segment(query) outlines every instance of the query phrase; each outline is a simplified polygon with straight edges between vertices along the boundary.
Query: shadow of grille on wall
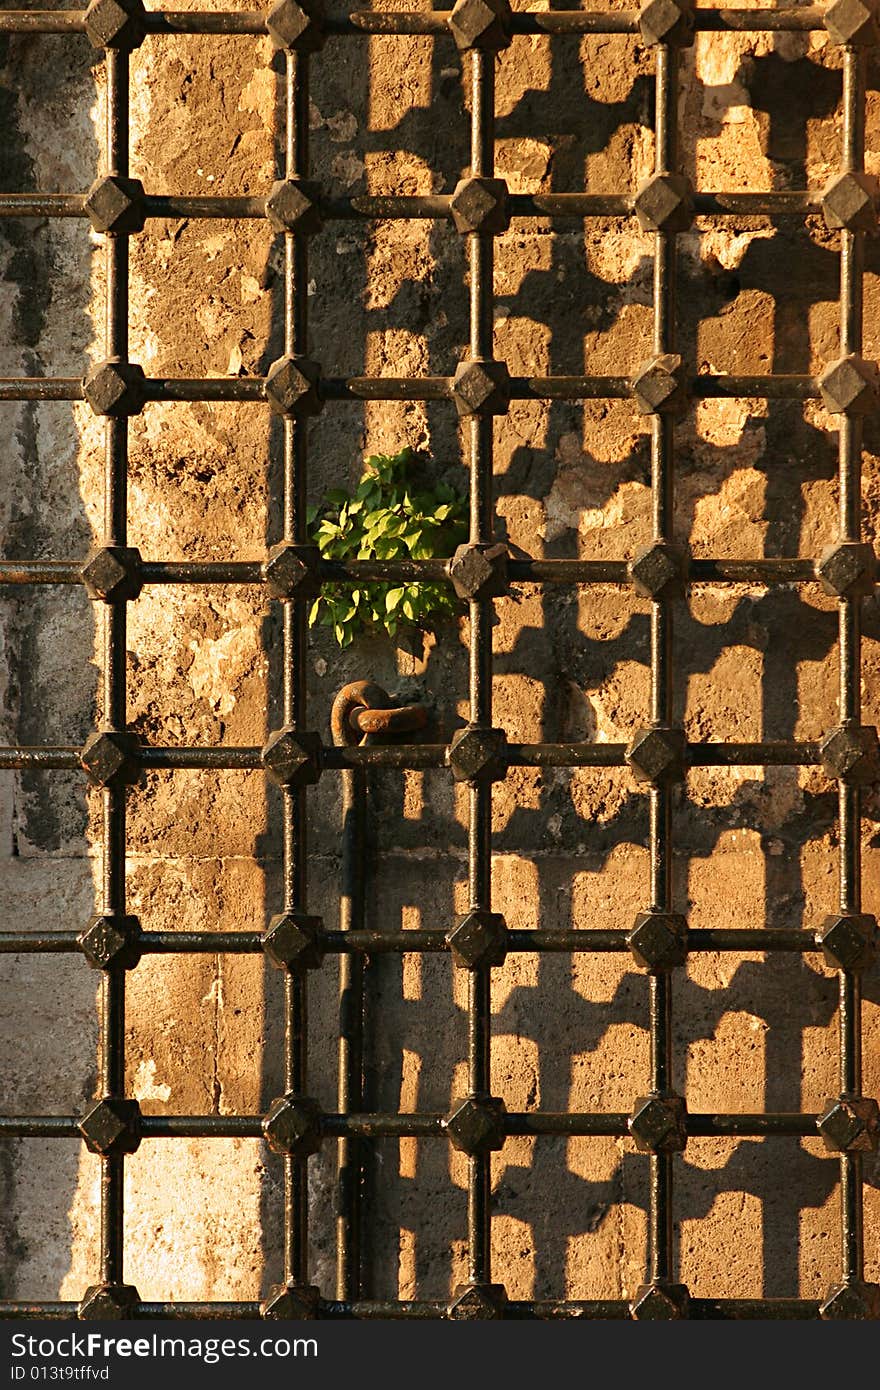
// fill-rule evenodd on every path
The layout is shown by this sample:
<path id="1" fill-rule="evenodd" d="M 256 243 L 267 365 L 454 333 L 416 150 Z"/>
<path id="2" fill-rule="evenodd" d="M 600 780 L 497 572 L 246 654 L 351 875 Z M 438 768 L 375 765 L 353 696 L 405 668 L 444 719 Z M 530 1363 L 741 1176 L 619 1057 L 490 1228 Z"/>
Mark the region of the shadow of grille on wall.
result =
<path id="1" fill-rule="evenodd" d="M 0 379 L 0 401 L 86 401 L 106 422 L 103 535 L 92 555 L 68 561 L 0 561 L 2 585 L 84 585 L 103 618 L 103 722 L 83 747 L 0 748 L 0 769 L 82 769 L 103 796 L 103 888 L 99 912 L 84 932 L 0 933 L 4 953 L 81 953 L 101 974 L 98 1098 L 84 1116 L 2 1116 L 0 1138 L 81 1138 L 102 1163 L 100 1265 L 81 1302 L 3 1303 L 4 1316 L 452 1317 L 867 1317 L 880 1315 L 880 1289 L 864 1279 L 863 1164 L 878 1144 L 878 1104 L 861 1093 L 861 977 L 877 956 L 877 923 L 862 910 L 860 844 L 863 795 L 880 777 L 876 729 L 861 722 L 861 607 L 875 585 L 875 553 L 861 537 L 862 420 L 877 408 L 876 368 L 862 357 L 862 285 L 866 236 L 876 228 L 876 191 L 865 171 L 867 53 L 880 39 L 872 6 L 849 0 L 822 7 L 694 11 L 677 0 L 652 0 L 639 11 L 516 11 L 503 0 L 459 0 L 453 11 L 361 11 L 325 20 L 314 5 L 283 0 L 268 13 L 144 11 L 139 0 L 97 0 L 86 10 L 5 12 L 0 33 L 61 34 L 106 52 L 107 114 L 104 172 L 87 194 L 0 192 L 0 217 L 82 217 L 103 237 L 107 282 L 104 357 L 84 378 Z M 307 612 L 321 582 L 420 581 L 446 580 L 468 607 L 471 656 L 468 723 L 446 745 L 324 746 L 306 706 Z M 673 1233 L 677 1157 L 697 1136 L 822 1138 L 839 1160 L 841 1266 L 828 1270 L 825 1298 L 715 1299 L 692 1294 L 677 1277 Z M 704 951 L 765 953 L 816 953 L 839 978 L 839 1092 L 820 1113 L 698 1113 L 690 1110 L 672 1066 L 672 996 L 689 954 Z M 818 928 L 692 928 L 674 905 L 675 802 L 690 768 L 818 767 L 838 785 L 839 903 Z M 842 49 L 844 112 L 838 172 L 823 189 L 696 193 L 680 170 L 679 58 L 697 31 L 804 32 L 821 29 Z M 265 1138 L 284 1171 L 284 1275 L 261 1302 L 147 1303 L 125 1279 L 123 1178 L 127 1154 L 173 1138 Z M 125 1090 L 125 977 L 148 953 L 230 953 L 264 954 L 283 970 L 285 986 L 285 1091 L 263 1115 L 147 1116 Z M 676 424 L 694 403 L 711 397 L 822 402 L 839 424 L 839 528 L 814 558 L 696 559 L 674 534 Z M 673 622 L 687 595 L 700 585 L 819 585 L 839 602 L 839 722 L 817 741 L 693 742 L 674 720 Z M 310 543 L 306 511 L 308 418 L 338 401 L 445 401 L 458 412 L 470 476 L 470 539 L 454 561 L 325 561 Z M 819 376 L 694 374 L 677 349 L 677 238 L 699 218 L 803 218 L 820 213 L 840 242 L 840 344 Z M 332 929 L 308 912 L 307 800 L 319 778 L 368 770 L 444 770 L 468 789 L 468 910 L 447 930 Z M 638 34 L 655 55 L 655 168 L 635 193 L 511 194 L 495 167 L 495 55 L 517 35 L 556 36 Z M 283 609 L 283 717 L 264 747 L 155 747 L 136 737 L 126 719 L 126 608 L 146 585 L 259 584 Z M 634 1299 L 528 1300 L 509 1298 L 491 1240 L 491 1157 L 511 1136 L 631 1137 L 649 1168 L 647 1263 Z M 267 932 L 148 931 L 126 910 L 126 802 L 151 769 L 263 770 L 282 790 L 283 898 Z M 450 220 L 467 244 L 470 327 L 469 354 L 451 377 L 334 377 L 323 374 L 308 333 L 308 240 L 326 221 Z M 597 401 L 632 399 L 651 425 L 652 541 L 628 561 L 528 558 L 497 541 L 493 501 L 493 421 L 517 401 Z M 491 972 L 516 953 L 622 953 L 643 969 L 650 1006 L 650 1074 L 628 1113 L 515 1111 L 491 1091 Z M 650 359 L 615 376 L 515 376 L 494 354 L 494 243 L 518 219 L 634 218 L 653 238 L 653 341 Z M 648 790 L 650 871 L 645 910 L 626 926 L 521 929 L 492 910 L 492 788 L 514 769 L 626 768 Z M 282 56 L 286 88 L 283 177 L 263 197 L 177 196 L 144 189 L 129 165 L 129 54 L 135 47 L 179 34 L 269 36 Z M 128 358 L 129 239 L 166 217 L 264 219 L 284 238 L 284 352 L 263 377 L 153 380 Z M 309 70 L 337 45 L 375 36 L 424 35 L 461 49 L 470 116 L 471 170 L 450 195 L 339 197 L 309 162 Z M 494 602 L 522 585 L 627 587 L 650 602 L 650 704 L 631 742 L 515 743 L 492 720 Z M 282 419 L 284 504 L 274 520 L 279 543 L 258 560 L 172 562 L 142 558 L 127 537 L 128 420 L 150 402 L 251 402 Z M 468 1088 L 448 1113 L 378 1113 L 364 1108 L 361 1011 L 343 1010 L 344 1104 L 330 1114 L 309 1095 L 307 1009 L 310 976 L 343 957 L 348 988 L 363 988 L 363 959 L 381 953 L 445 953 L 467 980 Z M 389 1137 L 451 1144 L 467 1161 L 466 1280 L 445 1301 L 372 1298 L 360 1246 L 370 1219 L 362 1182 L 367 1147 Z M 333 1141 L 340 1145 L 336 1297 L 312 1283 L 307 1176 L 309 1157 Z"/>

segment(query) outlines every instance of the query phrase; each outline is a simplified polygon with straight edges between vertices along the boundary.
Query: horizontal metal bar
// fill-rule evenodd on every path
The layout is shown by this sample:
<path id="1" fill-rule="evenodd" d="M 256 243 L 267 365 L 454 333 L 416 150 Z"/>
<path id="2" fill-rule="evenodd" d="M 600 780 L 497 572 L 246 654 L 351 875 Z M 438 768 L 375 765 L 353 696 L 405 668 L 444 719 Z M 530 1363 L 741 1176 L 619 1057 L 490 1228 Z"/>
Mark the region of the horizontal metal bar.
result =
<path id="1" fill-rule="evenodd" d="M 178 562 L 145 562 L 141 567 L 141 578 L 145 584 L 259 584 L 263 582 L 262 562 L 256 560 L 214 562 L 200 561 Z"/>
<path id="2" fill-rule="evenodd" d="M 752 560 L 700 559 L 689 561 L 686 581 L 691 584 L 740 583 L 767 585 L 817 582 L 814 561 L 806 558 L 760 558 Z M 605 584 L 630 585 L 628 561 L 514 558 L 508 562 L 508 576 L 512 584 Z M 450 582 L 445 558 L 424 559 L 366 560 L 320 560 L 317 575 L 326 582 L 361 584 L 367 582 Z M 263 584 L 263 562 L 259 560 L 240 561 L 142 561 L 140 576 L 144 584 Z M 81 561 L 0 560 L 0 585 L 80 585 L 85 556 Z"/>
<path id="3" fill-rule="evenodd" d="M 0 197 L 0 217 L 10 218 L 17 217 L 46 218 L 85 218 L 87 214 L 85 207 L 85 194 L 46 193 L 42 192 L 26 193 L 1 192 Z"/>
<path id="4" fill-rule="evenodd" d="M 416 378 L 375 377 L 321 378 L 320 393 L 326 401 L 452 401 L 453 377 L 435 376 Z M 695 399 L 744 398 L 811 400 L 821 397 L 816 378 L 810 376 L 765 374 L 757 376 L 702 374 L 691 379 L 690 388 Z M 215 378 L 169 379 L 146 378 L 143 389 L 147 403 L 208 402 L 266 403 L 264 378 L 219 377 Z M 629 376 L 555 376 L 551 377 L 513 377 L 510 381 L 511 400 L 567 401 L 629 399 L 633 393 Z M 80 379 L 60 378 L 0 378 L 0 401 L 12 402 L 28 400 L 83 400 L 83 388 Z"/>
<path id="5" fill-rule="evenodd" d="M 818 742 L 783 741 L 762 743 L 688 743 L 687 756 L 692 767 L 737 766 L 812 766 L 821 763 Z M 322 764 L 328 771 L 351 767 L 383 767 L 410 770 L 446 768 L 447 746 L 438 743 L 365 747 L 324 746 Z M 507 758 L 511 767 L 624 767 L 627 744 L 578 743 L 507 744 Z M 245 770 L 262 768 L 260 747 L 175 747 L 141 744 L 138 755 L 145 769 L 190 769 Z M 48 770 L 77 768 L 80 764 L 80 750 L 71 746 L 45 747 L 0 747 L 0 769 Z"/>
<path id="6" fill-rule="evenodd" d="M 68 747 L 8 747 L 0 748 L 0 769 L 55 770 L 72 770 L 80 767 L 80 749 Z"/>
<path id="7" fill-rule="evenodd" d="M 13 378 L 0 380 L 0 402 L 9 401 L 44 400 L 82 400 L 84 397 L 82 380 L 78 378 Z"/>
<path id="8" fill-rule="evenodd" d="M 181 1115 L 151 1115 L 142 1117 L 141 1124 L 143 1137 L 164 1139 L 177 1138 L 262 1138 L 262 1117 L 258 1115 L 189 1116 Z"/>
<path id="9" fill-rule="evenodd" d="M 5 932 L 0 933 L 0 954 L 41 954 L 80 953 L 80 949 L 75 931 L 48 933 L 27 933 Z"/>
<path id="10" fill-rule="evenodd" d="M 820 1301 L 804 1299 L 708 1299 L 691 1297 L 688 1304 L 688 1317 L 693 1320 L 724 1319 L 810 1320 L 819 1318 Z M 514 1300 L 505 1305 L 505 1317 L 514 1320 L 625 1320 L 631 1316 L 627 1300 L 601 1300 Z M 366 1320 L 383 1319 L 443 1319 L 448 1309 L 444 1301 L 322 1300 L 318 1304 L 317 1317 L 331 1320 L 354 1319 Z M 255 1301 L 237 1302 L 145 1302 L 139 1305 L 136 1317 L 145 1320 L 168 1320 L 225 1319 L 255 1320 L 261 1317 L 260 1304 Z M 0 1302 L 0 1318 L 30 1320 L 47 1319 L 76 1320 L 79 1306 L 71 1302 L 8 1302 Z"/>
<path id="11" fill-rule="evenodd" d="M 688 744 L 688 759 L 692 767 L 738 766 L 810 766 L 819 765 L 821 761 L 819 742 L 778 741 L 762 743 L 714 743 Z"/>
<path id="12" fill-rule="evenodd" d="M 786 7 L 775 11 L 748 9 L 697 9 L 693 15 L 697 31 L 780 32 L 805 32 L 824 28 L 824 6 Z M 512 32 L 519 35 L 560 34 L 585 35 L 636 34 L 639 30 L 639 11 L 561 11 L 513 12 Z M 348 37 L 362 34 L 448 36 L 449 11 L 355 11 L 346 16 L 326 18 L 322 27 L 329 36 Z M 145 17 L 147 33 L 155 35 L 172 34 L 263 35 L 267 32 L 264 12 L 148 11 Z M 45 11 L 12 11 L 0 15 L 0 32 L 20 33 L 67 34 L 84 32 L 84 11 Z"/>
<path id="13" fill-rule="evenodd" d="M 146 401 L 161 403 L 192 402 L 221 402 L 225 401 L 265 403 L 264 378 L 217 377 L 213 378 L 180 378 L 168 379 L 146 378 L 143 389 Z"/>
<path id="14" fill-rule="evenodd" d="M 0 1116 L 0 1138 L 61 1138 L 82 1140 L 76 1116 L 20 1116 L 12 1117 Z"/>
<path id="15" fill-rule="evenodd" d="M 781 1136 L 794 1137 L 816 1137 L 819 1115 L 806 1113 L 776 1113 L 709 1114 L 688 1114 L 687 1119 L 687 1134 L 694 1137 L 724 1136 L 747 1137 Z"/>
<path id="16" fill-rule="evenodd" d="M 697 1320 L 723 1319 L 728 1320 L 762 1319 L 767 1320 L 807 1320 L 818 1319 L 821 1305 L 820 1300 L 794 1299 L 711 1299 L 691 1298 L 688 1305 L 688 1317 Z"/>
<path id="17" fill-rule="evenodd" d="M 64 34 L 85 32 L 85 11 L 61 11 L 41 10 L 39 11 L 13 11 L 0 14 L 0 33 L 23 33 Z"/>
<path id="18" fill-rule="evenodd" d="M 264 949 L 262 933 L 258 932 L 237 931 L 233 932 L 212 931 L 200 932 L 148 932 L 143 932 L 139 940 L 139 947 L 144 954 L 192 954 L 199 953 L 218 954 L 262 954 Z"/>
<path id="19" fill-rule="evenodd" d="M 687 578 L 690 583 L 740 583 L 771 584 L 812 583 L 817 581 L 814 561 L 804 558 L 706 559 L 691 559 L 687 568 Z"/>
<path id="20" fill-rule="evenodd" d="M 262 768 L 261 750 L 255 747 L 185 748 L 153 746 L 140 746 L 139 757 L 145 769 L 197 769 L 250 770 Z"/>
<path id="21" fill-rule="evenodd" d="M 444 930 L 383 931 L 373 929 L 349 931 L 326 930 L 319 933 L 318 942 L 325 953 L 402 954 L 444 953 L 449 949 Z M 629 949 L 626 930 L 578 928 L 572 929 L 511 929 L 507 932 L 508 953 L 626 953 Z M 692 929 L 687 936 L 689 951 L 761 952 L 765 951 L 814 952 L 820 950 L 812 933 L 798 928 L 780 929 Z M 202 932 L 144 932 L 139 939 L 141 954 L 262 954 L 264 949 L 262 933 L 206 931 Z M 80 948 L 76 931 L 49 933 L 0 932 L 0 954 L 79 954 Z"/>
<path id="22" fill-rule="evenodd" d="M 370 194 L 348 195 L 319 195 L 317 203 L 322 221 L 452 220 L 451 194 L 409 195 Z M 735 218 L 760 216 L 800 218 L 822 210 L 822 191 L 805 189 L 774 192 L 727 191 L 694 193 L 693 204 L 698 217 Z M 567 193 L 512 194 L 508 201 L 511 218 L 582 219 L 633 216 L 634 194 L 571 192 Z M 224 195 L 144 194 L 143 208 L 146 219 L 229 220 L 266 219 L 266 195 Z M 0 218 L 88 218 L 85 193 L 0 192 Z"/>
<path id="23" fill-rule="evenodd" d="M 378 1113 L 322 1114 L 320 1121 L 321 1134 L 330 1139 L 346 1136 L 372 1140 L 410 1138 L 448 1138 L 443 1112 L 427 1113 Z M 624 1112 L 507 1112 L 502 1119 L 505 1137 L 626 1137 L 629 1133 L 628 1114 Z M 771 1112 L 765 1113 L 687 1114 L 686 1121 L 687 1134 L 693 1137 L 723 1136 L 742 1137 L 816 1137 L 819 1118 L 818 1114 Z M 263 1115 L 142 1115 L 141 1126 L 143 1138 L 263 1138 Z M 81 1138 L 78 1118 L 73 1116 L 0 1116 L 0 1138 Z"/>

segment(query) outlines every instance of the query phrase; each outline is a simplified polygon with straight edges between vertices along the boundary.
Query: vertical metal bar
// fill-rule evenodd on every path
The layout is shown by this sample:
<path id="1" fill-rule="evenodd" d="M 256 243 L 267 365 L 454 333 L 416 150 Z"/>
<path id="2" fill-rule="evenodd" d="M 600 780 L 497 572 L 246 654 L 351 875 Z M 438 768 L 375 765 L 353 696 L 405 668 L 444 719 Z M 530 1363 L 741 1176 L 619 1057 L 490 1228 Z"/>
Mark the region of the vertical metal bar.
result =
<path id="1" fill-rule="evenodd" d="M 839 703 L 841 724 L 861 724 L 861 597 L 851 594 L 839 599 Z M 841 356 L 862 353 L 864 232 L 841 230 L 840 309 Z M 841 1270 L 844 1283 L 863 1279 L 863 1204 L 861 1159 L 857 1154 L 845 1153 L 840 1157 Z M 840 910 L 845 913 L 861 912 L 861 788 L 839 782 L 839 830 Z M 864 168 L 866 79 L 867 56 L 864 50 L 845 49 L 843 60 L 843 107 L 842 172 L 861 172 Z M 839 540 L 861 540 L 861 478 L 862 422 L 856 415 L 840 416 L 839 445 Z M 839 1065 L 841 1094 L 852 1097 L 861 1095 L 861 995 L 858 974 L 842 969 L 839 974 Z"/>
<path id="2" fill-rule="evenodd" d="M 101 1096 L 122 1097 L 125 1087 L 125 969 L 115 965 L 102 972 L 100 1008 L 100 1050 L 99 1085 Z M 126 654 L 127 614 L 125 598 L 102 604 L 104 616 L 103 687 L 103 728 L 122 732 L 126 726 Z M 129 171 L 129 52 L 110 48 L 106 52 L 106 89 L 105 172 L 127 178 Z M 101 1283 L 123 1283 L 124 1243 L 124 1158 L 122 1154 L 102 1155 L 101 1200 Z M 127 545 L 128 423 L 125 417 L 105 422 L 104 515 L 104 545 Z M 103 871 L 102 912 L 112 915 L 125 913 L 126 787 L 112 784 L 103 790 Z M 129 247 L 127 235 L 105 234 L 106 274 L 105 347 L 108 360 L 125 361 L 128 355 Z"/>
<path id="3" fill-rule="evenodd" d="M 495 54 L 476 48 L 470 52 L 471 172 L 473 177 L 492 177 L 494 170 Z M 473 358 L 493 357 L 493 301 L 494 239 L 490 233 L 476 232 L 469 235 L 470 297 L 470 353 Z M 491 1283 L 491 1259 L 490 1154 L 469 1155 L 468 1204 L 468 1280 L 473 1283 Z M 470 422 L 470 542 L 489 543 L 493 534 L 493 418 L 477 415 Z M 481 965 L 468 974 L 468 1078 L 470 1095 L 489 1096 L 490 1087 L 491 1015 L 489 966 Z M 489 728 L 492 722 L 492 599 L 481 598 L 469 603 L 470 641 L 470 723 Z M 481 783 L 469 789 L 469 893 L 471 909 L 491 909 L 491 837 L 492 785 Z"/>
<path id="4" fill-rule="evenodd" d="M 355 1299 L 362 1295 L 361 1227 L 361 1191 L 363 1172 L 363 1144 L 357 1137 L 343 1136 L 338 1140 L 336 1233 L 337 1251 L 336 1297 L 341 1300 Z M 342 1115 L 363 1109 L 363 1064 L 364 961 L 360 952 L 349 952 L 340 954 L 339 978 L 338 1109 Z M 340 930 L 363 930 L 365 923 L 365 876 L 364 865 L 366 798 L 366 771 L 361 768 L 343 770 L 342 774 L 343 812 L 342 880 L 340 906 Z"/>
<path id="5" fill-rule="evenodd" d="M 307 638 L 307 600 L 298 597 L 283 603 L 283 724 L 304 729 L 307 711 L 306 672 Z M 308 1281 L 308 1212 L 307 1159 L 285 1155 L 284 1281 L 305 1286 Z M 283 485 L 284 539 L 301 545 L 307 541 L 307 438 L 305 420 L 285 416 L 283 423 Z M 305 788 L 283 787 L 283 863 L 285 912 L 307 911 L 307 812 Z M 285 179 L 308 174 L 309 58 L 305 53 L 286 51 L 286 96 Z M 303 1096 L 307 1089 L 308 992 L 306 971 L 288 970 L 285 977 L 285 1090 Z M 306 238 L 289 231 L 285 232 L 284 324 L 286 354 L 304 354 L 307 349 L 307 309 L 308 255 Z"/>
<path id="6" fill-rule="evenodd" d="M 656 1152 L 650 1156 L 648 1276 L 650 1282 L 671 1280 L 673 1265 L 672 1214 L 673 1189 L 672 1154 Z M 674 422 L 670 414 L 655 414 L 652 419 L 651 454 L 653 540 L 670 543 L 674 529 Z M 679 49 L 661 44 L 656 55 L 655 173 L 677 172 L 677 113 Z M 669 595 L 662 595 L 651 601 L 651 724 L 670 726 L 673 713 L 673 679 L 672 659 L 673 617 Z M 658 230 L 654 235 L 653 353 L 673 353 L 675 345 L 676 233 Z M 652 907 L 672 912 L 672 789 L 668 783 L 650 790 L 650 847 Z M 662 1095 L 672 1090 L 671 1021 L 671 980 L 668 972 L 650 972 L 649 981 L 651 1072 L 651 1091 Z"/>

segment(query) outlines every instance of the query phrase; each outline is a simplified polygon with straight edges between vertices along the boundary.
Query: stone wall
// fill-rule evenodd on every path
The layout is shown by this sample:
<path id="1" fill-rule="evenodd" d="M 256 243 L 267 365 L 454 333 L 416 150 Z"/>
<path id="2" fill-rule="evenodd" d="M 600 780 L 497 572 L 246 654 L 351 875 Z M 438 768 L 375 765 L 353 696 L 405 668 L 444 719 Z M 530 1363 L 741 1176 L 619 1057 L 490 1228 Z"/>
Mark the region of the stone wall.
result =
<path id="1" fill-rule="evenodd" d="M 742 768 L 693 772 L 675 811 L 677 896 L 693 927 L 812 926 L 836 903 L 835 790 L 819 770 Z M 821 1295 L 838 1268 L 837 1167 L 816 1141 L 691 1140 L 676 1185 L 681 1277 L 702 1296 Z M 836 982 L 818 957 L 695 955 L 675 991 L 676 1076 L 695 1110 L 817 1109 L 836 1088 Z M 679 427 L 676 525 L 697 556 L 816 555 L 836 531 L 836 425 L 817 403 L 701 402 Z M 677 625 L 678 713 L 693 739 L 817 738 L 836 721 L 836 614 L 816 588 L 696 588 Z M 839 160 L 840 57 L 820 36 L 702 35 L 684 57 L 685 166 L 699 189 L 821 187 Z M 145 1144 L 129 1163 L 126 1275 L 146 1298 L 254 1298 L 279 1271 L 279 1167 L 256 1141 L 179 1141 Z M 494 1158 L 496 1269 L 512 1296 L 631 1296 L 643 1273 L 647 1163 L 626 1140 L 517 1139 Z M 635 38 L 519 39 L 499 58 L 497 168 L 514 192 L 632 189 L 652 169 L 652 58 Z M 821 222 L 704 221 L 681 239 L 681 342 L 693 370 L 810 373 L 836 354 L 838 246 Z M 650 351 L 652 245 L 630 219 L 558 224 L 519 219 L 497 244 L 496 351 L 514 374 L 629 373 Z M 647 799 L 624 770 L 517 771 L 495 790 L 495 904 L 515 926 L 627 926 L 647 896 Z M 647 982 L 627 958 L 513 955 L 493 979 L 493 1088 L 514 1108 L 628 1110 L 648 1078 Z M 131 1090 L 148 1113 L 245 1113 L 261 1109 L 280 1088 L 280 981 L 259 960 L 230 956 L 147 958 L 130 978 L 127 1038 Z M 463 247 L 450 225 L 333 223 L 314 241 L 309 292 L 313 351 L 327 374 L 450 374 L 468 336 Z M 645 421 L 626 400 L 575 405 L 518 402 L 496 426 L 497 508 L 509 544 L 533 555 L 626 559 L 650 536 L 649 447 Z M 417 38 L 332 41 L 314 65 L 311 118 L 315 177 L 337 192 L 449 192 L 468 165 L 467 120 L 454 45 Z M 129 717 L 144 739 L 167 744 L 259 744 L 277 721 L 280 619 L 256 588 L 148 588 L 130 610 Z M 132 905 L 147 929 L 260 929 L 279 902 L 280 807 L 258 773 L 155 773 L 132 800 L 128 866 Z M 648 605 L 621 588 L 525 588 L 497 604 L 495 718 L 513 740 L 628 739 L 648 710 Z M 130 539 L 148 559 L 256 558 L 280 535 L 278 442 L 262 406 L 150 405 L 132 425 Z M 131 354 L 153 376 L 260 374 L 280 351 L 279 249 L 261 224 L 169 221 L 134 239 Z M 152 192 L 262 194 L 273 179 L 276 82 L 268 40 L 149 39 L 133 58 L 133 170 Z M 0 222 L 0 375 L 80 375 L 102 352 L 101 247 L 82 221 Z M 104 76 L 85 40 L 1 39 L 2 189 L 84 190 L 98 170 Z M 81 556 L 100 527 L 101 429 L 86 405 L 4 405 L 0 545 L 9 558 Z M 98 1162 L 72 1140 L 1 1145 L 2 1298 L 79 1297 L 96 1272 Z M 97 715 L 94 611 L 78 589 L 37 589 L 0 594 L 0 742 L 82 744 Z M 96 977 L 76 958 L 2 956 L 2 1110 L 78 1113 L 94 1091 Z M 94 899 L 100 820 L 77 775 L 1 775 L 0 890 L 9 922 L 34 931 L 82 925 Z M 462 1088 L 466 1043 L 464 983 L 445 958 L 408 956 L 371 965 L 370 1081 L 379 1107 L 445 1110 Z M 444 774 L 374 775 L 372 919 L 387 926 L 445 927 L 464 899 L 466 802 Z M 461 1273 L 465 1234 L 465 1166 L 443 1143 L 378 1143 L 371 1213 L 375 1293 L 442 1298 Z M 467 626 L 451 623 L 418 654 L 371 638 L 341 653 L 317 630 L 310 656 L 312 723 L 326 734 L 332 696 L 346 681 L 367 676 L 430 700 L 445 738 L 466 711 Z M 312 492 L 357 479 L 365 452 L 411 445 L 429 454 L 435 475 L 465 488 L 454 413 L 446 404 L 330 405 L 312 428 Z M 333 923 L 339 890 L 339 784 L 329 774 L 313 794 L 312 908 Z M 335 963 L 314 980 L 312 1091 L 334 1109 Z M 332 1293 L 331 1146 L 313 1166 L 314 1277 Z M 865 605 L 865 722 L 877 722 L 880 623 L 874 599 Z M 866 1091 L 880 1087 L 880 1020 L 876 982 L 866 985 Z M 866 910 L 879 909 L 877 802 L 868 800 L 864 832 Z M 867 1185 L 869 1278 L 880 1274 L 880 1168 Z M 880 263 L 870 245 L 865 354 L 875 358 Z M 866 535 L 873 540 L 880 498 L 873 429 L 865 469 Z M 879 68 L 869 90 L 869 149 L 880 149 Z"/>

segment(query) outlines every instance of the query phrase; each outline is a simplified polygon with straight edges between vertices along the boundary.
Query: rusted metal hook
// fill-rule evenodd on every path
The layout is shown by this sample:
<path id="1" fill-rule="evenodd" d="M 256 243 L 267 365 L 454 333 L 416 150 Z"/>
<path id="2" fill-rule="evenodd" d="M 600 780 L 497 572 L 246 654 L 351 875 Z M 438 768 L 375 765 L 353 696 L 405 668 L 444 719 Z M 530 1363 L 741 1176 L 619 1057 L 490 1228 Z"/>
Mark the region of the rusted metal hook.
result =
<path id="1" fill-rule="evenodd" d="M 351 746 L 363 742 L 369 736 L 383 737 L 416 732 L 426 726 L 428 715 L 424 706 L 416 704 L 394 707 L 390 694 L 375 682 L 364 680 L 349 683 L 341 689 L 334 700 L 331 712 L 331 731 L 335 745 Z"/>

